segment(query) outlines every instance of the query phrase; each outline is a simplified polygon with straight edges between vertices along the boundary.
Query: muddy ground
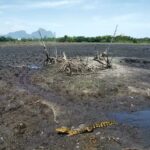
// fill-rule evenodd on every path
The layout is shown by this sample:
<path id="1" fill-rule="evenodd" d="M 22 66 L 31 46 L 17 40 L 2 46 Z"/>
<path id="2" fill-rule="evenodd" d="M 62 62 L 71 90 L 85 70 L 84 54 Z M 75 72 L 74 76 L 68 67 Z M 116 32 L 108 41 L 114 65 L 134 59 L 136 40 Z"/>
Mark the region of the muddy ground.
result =
<path id="1" fill-rule="evenodd" d="M 32 45 L 10 45 L 2 44 L 0 47 L 0 149 L 5 150 L 70 150 L 74 149 L 85 150 L 125 150 L 129 149 L 148 150 L 150 149 L 150 123 L 147 121 L 148 117 L 144 120 L 142 120 L 142 124 L 145 124 L 144 129 L 140 127 L 138 123 L 133 124 L 135 120 L 134 119 L 120 121 L 126 117 L 121 115 L 121 120 L 111 114 L 121 114 L 124 112 L 128 114 L 136 115 L 138 121 L 138 112 L 145 111 L 149 112 L 150 104 L 150 45 L 132 45 L 114 44 L 111 48 L 111 52 L 114 57 L 113 60 L 113 68 L 108 70 L 99 71 L 95 74 L 80 74 L 70 77 L 58 72 L 55 66 L 43 66 L 44 55 L 42 52 L 42 47 L 36 44 Z M 54 55 L 53 49 L 57 46 L 58 52 L 60 54 L 65 50 L 68 57 L 83 56 L 90 56 L 95 54 L 97 50 L 101 51 L 106 48 L 107 45 L 103 44 L 87 44 L 66 44 L 48 45 L 51 54 Z M 90 124 L 104 120 L 114 120 L 118 121 L 118 125 L 102 129 L 96 129 L 91 133 L 87 133 L 71 137 L 59 135 L 55 132 L 55 128 L 62 126 L 75 127 L 82 125 Z"/>

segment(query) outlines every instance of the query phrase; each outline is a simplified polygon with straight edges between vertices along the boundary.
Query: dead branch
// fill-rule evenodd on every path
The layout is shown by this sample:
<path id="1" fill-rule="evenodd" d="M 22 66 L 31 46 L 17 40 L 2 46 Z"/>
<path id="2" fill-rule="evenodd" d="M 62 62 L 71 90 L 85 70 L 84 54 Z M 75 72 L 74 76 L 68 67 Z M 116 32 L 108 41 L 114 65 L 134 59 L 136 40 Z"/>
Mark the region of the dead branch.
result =
<path id="1" fill-rule="evenodd" d="M 50 57 L 48 50 L 44 42 L 41 32 L 39 30 L 39 33 L 41 40 L 44 50 L 44 52 L 46 56 L 46 58 L 44 62 L 46 64 L 55 64 L 56 62 L 56 58 L 54 57 Z"/>
<path id="2" fill-rule="evenodd" d="M 111 62 L 109 58 L 109 56 L 106 52 L 102 52 L 104 53 L 98 54 L 96 55 L 93 60 L 96 61 L 101 64 L 103 68 L 111 68 L 112 66 Z"/>
<path id="3" fill-rule="evenodd" d="M 110 43 L 104 52 L 100 54 L 97 52 L 97 53 L 93 60 L 97 61 L 98 62 L 103 66 L 101 67 L 107 68 L 111 68 L 112 66 L 112 56 L 110 59 L 109 53 L 110 47 L 116 35 L 117 30 L 118 28 L 118 24 L 116 27 L 113 35 Z"/>

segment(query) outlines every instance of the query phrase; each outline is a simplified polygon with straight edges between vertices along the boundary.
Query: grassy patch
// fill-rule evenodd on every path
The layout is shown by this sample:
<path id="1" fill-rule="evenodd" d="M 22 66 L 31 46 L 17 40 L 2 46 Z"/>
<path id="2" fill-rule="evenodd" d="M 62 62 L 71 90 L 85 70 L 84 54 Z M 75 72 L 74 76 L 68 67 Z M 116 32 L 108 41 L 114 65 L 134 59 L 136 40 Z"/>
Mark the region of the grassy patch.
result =
<path id="1" fill-rule="evenodd" d="M 99 77 L 102 75 L 98 74 L 92 74 L 80 75 L 66 76 L 65 74 L 59 73 L 58 74 L 57 69 L 54 68 L 56 67 L 50 67 L 52 68 L 48 68 L 39 73 L 33 75 L 32 78 L 32 82 L 35 84 L 39 85 L 43 88 L 52 90 L 52 89 L 64 95 L 74 96 L 86 98 L 89 97 L 94 97 L 98 98 L 99 97 L 103 97 L 119 95 L 123 94 L 125 90 L 124 91 L 125 87 L 124 83 L 117 79 L 118 78 L 108 76 L 101 78 Z"/>

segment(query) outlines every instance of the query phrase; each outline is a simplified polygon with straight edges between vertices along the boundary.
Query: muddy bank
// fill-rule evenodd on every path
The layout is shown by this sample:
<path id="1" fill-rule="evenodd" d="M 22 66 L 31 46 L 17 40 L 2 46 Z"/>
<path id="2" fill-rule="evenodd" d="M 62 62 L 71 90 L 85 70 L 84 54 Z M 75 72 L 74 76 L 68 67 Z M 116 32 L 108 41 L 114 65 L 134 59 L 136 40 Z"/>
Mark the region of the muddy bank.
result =
<path id="1" fill-rule="evenodd" d="M 144 63 L 140 61 L 125 61 L 121 58 L 114 59 L 114 65 L 113 69 L 105 70 L 94 75 L 68 77 L 63 74 L 55 74 L 56 72 L 51 68 L 40 68 L 40 63 L 34 63 L 37 61 L 31 54 L 35 54 L 33 49 L 32 53 L 27 53 L 19 49 L 16 52 L 13 60 L 7 60 L 13 55 L 9 50 L 8 57 L 0 57 L 2 62 L 0 72 L 0 149 L 5 150 L 49 150 L 53 149 L 60 150 L 80 149 L 81 150 L 110 150 L 124 150 L 128 149 L 149 150 L 150 146 L 149 136 L 149 126 L 150 90 L 150 78 L 149 63 Z M 81 125 L 88 125 L 105 120 L 116 120 L 118 125 L 105 128 L 99 128 L 94 130 L 94 132 L 82 134 L 72 137 L 58 135 L 55 131 L 56 128 L 61 126 L 74 127 L 78 127 Z M 85 45 L 80 46 L 86 49 Z M 140 67 L 134 66 L 137 63 Z M 28 49 L 30 47 L 24 47 L 24 49 Z M 92 94 L 93 89 L 97 89 Z M 24 63 L 28 62 L 30 59 L 30 63 Z M 7 66 L 5 68 L 3 64 Z M 11 65 L 6 65 L 11 63 Z M 140 55 L 141 53 L 136 54 Z"/>

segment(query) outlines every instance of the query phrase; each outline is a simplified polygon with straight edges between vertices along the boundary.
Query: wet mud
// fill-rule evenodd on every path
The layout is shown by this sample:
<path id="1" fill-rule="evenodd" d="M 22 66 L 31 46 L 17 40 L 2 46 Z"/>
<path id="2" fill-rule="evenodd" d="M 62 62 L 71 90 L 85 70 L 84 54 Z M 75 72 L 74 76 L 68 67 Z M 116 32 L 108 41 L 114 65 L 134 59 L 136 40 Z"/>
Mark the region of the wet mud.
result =
<path id="1" fill-rule="evenodd" d="M 87 99 L 83 99 L 80 97 L 71 97 L 54 89 L 47 89 L 32 82 L 32 76 L 42 73 L 46 69 L 41 65 L 43 56 L 42 54 L 39 63 L 39 59 L 35 59 L 35 46 L 33 50 L 34 52 L 29 55 L 21 50 L 17 50 L 15 55 L 13 52 L 18 48 L 14 48 L 11 54 L 9 49 L 9 58 L 13 55 L 20 56 L 7 61 L 7 58 L 1 56 L 0 79 L 1 86 L 0 87 L 0 149 L 5 150 L 59 150 L 81 149 L 82 150 L 125 150 L 129 149 L 144 150 L 149 150 L 150 146 L 149 133 L 150 129 L 149 114 L 150 102 L 149 91 L 150 75 L 149 64 L 146 57 L 146 63 L 142 61 L 127 61 L 121 58 L 117 59 L 118 71 L 117 75 L 115 69 L 111 70 L 112 75 L 119 76 L 128 75 L 128 86 L 129 93 L 126 95 L 116 95 L 104 97 L 90 97 Z M 78 127 L 82 125 L 90 124 L 101 121 L 105 121 L 106 120 L 117 120 L 118 125 L 106 128 L 98 129 L 94 130 L 94 132 L 82 134 L 72 137 L 58 135 L 55 131 L 56 127 L 65 126 L 72 128 Z M 144 55 L 150 49 L 148 46 L 138 47 L 138 46 L 133 49 L 139 49 L 140 53 L 135 53 L 135 50 L 132 54 L 136 54 L 136 57 L 142 53 L 141 49 L 145 51 Z M 105 71 L 99 74 L 101 77 L 106 76 L 109 82 L 113 79 L 109 77 L 110 71 Z M 80 47 L 85 49 L 90 45 L 82 45 L 81 43 Z M 73 49 L 79 48 L 79 45 L 72 45 Z M 1 47 L 1 53 L 8 48 Z M 114 50 L 114 55 L 119 51 L 117 46 L 117 51 Z M 61 49 L 65 49 L 62 45 L 58 45 Z M 132 46 L 128 46 L 128 50 L 134 47 Z M 134 66 L 135 63 L 141 67 Z M 65 48 L 72 46 L 65 45 Z M 128 53 L 124 50 L 123 54 Z M 27 49 L 30 47 L 23 47 Z M 90 46 L 90 48 L 95 46 Z M 119 53 L 116 57 L 120 55 Z"/>

